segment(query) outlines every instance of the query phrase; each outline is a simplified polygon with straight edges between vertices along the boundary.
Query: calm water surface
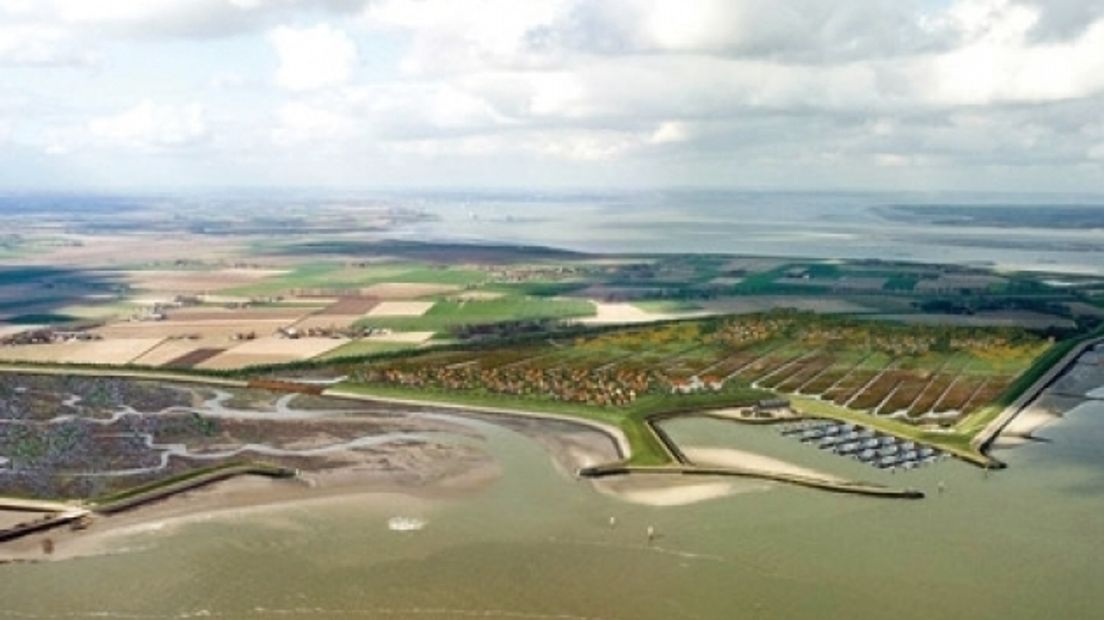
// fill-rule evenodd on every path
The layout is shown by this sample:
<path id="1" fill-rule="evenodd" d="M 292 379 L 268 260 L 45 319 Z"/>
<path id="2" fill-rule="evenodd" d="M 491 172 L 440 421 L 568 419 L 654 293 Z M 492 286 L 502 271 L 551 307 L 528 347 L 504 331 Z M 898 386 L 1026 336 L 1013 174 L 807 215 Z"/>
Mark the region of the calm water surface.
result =
<path id="1" fill-rule="evenodd" d="M 888 479 L 931 492 L 924 501 L 875 500 L 780 486 L 685 507 L 657 508 L 624 504 L 558 472 L 540 447 L 508 430 L 489 431 L 488 448 L 504 463 L 504 477 L 488 490 L 462 499 L 428 501 L 396 494 L 274 509 L 231 520 L 219 518 L 132 535 L 118 542 L 124 553 L 55 563 L 0 566 L 0 617 L 101 617 L 458 618 L 925 618 L 1099 618 L 1104 610 L 1104 516 L 1104 404 L 1087 403 L 1042 433 L 1052 441 L 1002 454 L 1012 467 L 986 479 L 978 469 L 950 461 Z M 684 420 L 670 428 L 680 440 L 713 445 L 768 444 L 767 451 L 793 451 L 794 458 L 829 458 L 788 439 L 748 436 L 762 431 L 720 421 Z M 424 530 L 392 532 L 386 524 L 394 515 L 425 519 Z M 650 524 L 662 535 L 650 545 L 643 534 Z M 862 467 L 869 480 L 890 476 Z M 949 488 L 942 497 L 933 492 L 941 479 Z"/>
<path id="2" fill-rule="evenodd" d="M 1104 247 L 1101 230 L 1062 230 L 1051 228 L 1014 228 L 968 225 L 940 226 L 897 222 L 881 216 L 876 209 L 892 204 L 944 204 L 988 206 L 999 209 L 1004 205 L 1102 205 L 1101 196 L 1052 195 L 861 193 L 658 192 L 600 196 L 490 197 L 483 195 L 437 197 L 414 204 L 438 216 L 438 221 L 417 225 L 405 231 L 411 238 L 547 245 L 593 252 L 705 252 L 774 256 L 855 259 L 871 258 L 917 262 L 972 264 L 1015 269 L 1104 274 Z"/>

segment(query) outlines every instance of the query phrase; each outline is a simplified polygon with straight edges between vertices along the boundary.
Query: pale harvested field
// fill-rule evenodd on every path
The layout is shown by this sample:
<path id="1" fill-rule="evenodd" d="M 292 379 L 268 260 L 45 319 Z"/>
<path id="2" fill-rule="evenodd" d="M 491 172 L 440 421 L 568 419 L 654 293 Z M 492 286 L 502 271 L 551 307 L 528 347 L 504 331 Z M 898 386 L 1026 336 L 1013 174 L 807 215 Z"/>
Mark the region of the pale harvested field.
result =
<path id="1" fill-rule="evenodd" d="M 360 289 L 360 294 L 367 296 L 376 297 L 383 300 L 394 300 L 415 299 L 428 296 L 451 293 L 461 290 L 461 287 L 455 285 L 439 284 L 404 283 L 381 283 Z"/>
<path id="2" fill-rule="evenodd" d="M 161 342 L 161 338 L 131 338 L 121 339 L 37 345 L 28 345 L 0 347 L 0 359 L 16 361 L 98 364 L 125 364 L 151 350 Z"/>
<path id="3" fill-rule="evenodd" d="M 680 313 L 658 313 L 648 312 L 638 307 L 628 303 L 616 303 L 594 302 L 596 310 L 596 316 L 580 319 L 580 323 L 594 325 L 631 324 L 651 322 L 696 316 L 701 316 L 702 312 Z"/>
<path id="4" fill-rule="evenodd" d="M 328 328 L 341 329 L 346 328 L 352 325 L 357 321 L 363 318 L 363 314 L 347 315 L 316 314 L 305 317 L 291 326 L 301 331 L 309 329 L 323 329 Z"/>
<path id="5" fill-rule="evenodd" d="M 201 260 L 217 260 L 234 257 L 240 253 L 240 242 L 229 238 L 216 238 L 209 236 L 180 234 L 166 235 L 135 234 L 110 236 L 90 235 L 63 235 L 63 237 L 79 245 L 60 246 L 46 254 L 37 255 L 27 260 L 54 265 L 90 266 L 132 265 L 138 262 L 162 262 L 180 259 Z"/>
<path id="6" fill-rule="evenodd" d="M 229 320 L 223 321 L 168 321 L 118 322 L 96 328 L 92 331 L 106 338 L 140 338 L 144 337 L 175 338 L 195 337 L 213 339 L 226 339 L 241 333 L 254 333 L 260 336 L 273 335 L 279 328 L 289 325 L 292 321 L 282 320 L 254 321 Z"/>
<path id="7" fill-rule="evenodd" d="M 71 354 L 79 344 L 75 343 L 66 343 L 62 344 L 25 345 L 9 346 L 0 346 L 0 360 L 9 361 L 42 362 L 50 362 L 55 363 L 60 362 L 62 357 Z"/>
<path id="8" fill-rule="evenodd" d="M 25 331 L 36 329 L 41 326 L 33 325 L 0 325 L 0 338 L 24 332 Z"/>
<path id="9" fill-rule="evenodd" d="M 218 294 L 206 294 L 201 296 L 201 300 L 205 303 L 210 304 L 243 304 L 251 302 L 251 298 L 246 296 L 241 296 Z"/>
<path id="10" fill-rule="evenodd" d="M 379 300 L 371 297 L 348 297 L 337 300 L 316 314 L 322 315 L 338 315 L 342 316 L 353 315 L 363 316 L 379 303 Z"/>
<path id="11" fill-rule="evenodd" d="M 267 278 L 287 272 L 283 270 L 255 269 L 222 269 L 209 271 L 145 270 L 122 272 L 126 279 L 136 288 L 149 291 L 160 291 L 184 293 L 202 293 L 248 285 Z"/>
<path id="12" fill-rule="evenodd" d="M 196 322 L 209 321 L 258 321 L 283 320 L 290 323 L 300 319 L 311 313 L 312 308 L 292 307 L 273 307 L 234 309 L 211 307 L 189 307 L 171 310 L 167 314 L 168 320 Z"/>
<path id="13" fill-rule="evenodd" d="M 324 353 L 345 344 L 349 340 L 342 338 L 307 338 L 291 339 L 275 337 L 266 337 L 243 343 L 198 365 L 197 368 L 214 369 L 226 369 L 239 368 L 248 366 L 290 362 L 308 359 Z"/>
<path id="14" fill-rule="evenodd" d="M 136 306 L 146 307 L 147 306 L 163 305 L 171 303 L 175 300 L 172 295 L 165 294 L 163 295 L 146 295 L 129 298 L 128 302 Z"/>
<path id="15" fill-rule="evenodd" d="M 369 317 L 410 317 L 423 316 L 436 302 L 403 301 L 385 301 L 379 303 L 365 315 Z"/>
<path id="16" fill-rule="evenodd" d="M 365 342 L 394 343 L 400 343 L 421 344 L 427 341 L 433 337 L 435 332 L 429 331 L 409 331 L 405 332 L 394 332 L 383 334 L 373 334 L 367 337 L 360 339 Z"/>

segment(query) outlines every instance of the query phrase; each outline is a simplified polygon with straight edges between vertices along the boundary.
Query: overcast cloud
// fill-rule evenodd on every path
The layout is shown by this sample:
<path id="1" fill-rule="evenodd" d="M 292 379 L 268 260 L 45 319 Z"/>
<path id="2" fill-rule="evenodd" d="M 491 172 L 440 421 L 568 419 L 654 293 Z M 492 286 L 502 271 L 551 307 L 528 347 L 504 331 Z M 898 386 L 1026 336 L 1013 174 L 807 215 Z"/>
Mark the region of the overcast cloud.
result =
<path id="1" fill-rule="evenodd" d="M 703 185 L 741 188 L 1104 191 L 1104 0 L 0 0 L 0 186 L 11 188 L 81 188 L 294 185 L 353 187 L 407 186 L 620 187 Z"/>

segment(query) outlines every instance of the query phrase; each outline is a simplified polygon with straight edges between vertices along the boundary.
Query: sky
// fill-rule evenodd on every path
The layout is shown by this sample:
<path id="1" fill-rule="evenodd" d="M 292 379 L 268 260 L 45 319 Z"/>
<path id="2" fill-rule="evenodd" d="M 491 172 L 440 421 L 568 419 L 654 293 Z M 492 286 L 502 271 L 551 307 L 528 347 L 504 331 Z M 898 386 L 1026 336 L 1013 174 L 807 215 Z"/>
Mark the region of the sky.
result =
<path id="1" fill-rule="evenodd" d="M 741 189 L 1061 192 L 1104 193 L 1104 0 L 0 0 L 0 190 L 173 189 L 232 187 L 407 188 L 514 188 L 519 189 L 708 187 Z"/>

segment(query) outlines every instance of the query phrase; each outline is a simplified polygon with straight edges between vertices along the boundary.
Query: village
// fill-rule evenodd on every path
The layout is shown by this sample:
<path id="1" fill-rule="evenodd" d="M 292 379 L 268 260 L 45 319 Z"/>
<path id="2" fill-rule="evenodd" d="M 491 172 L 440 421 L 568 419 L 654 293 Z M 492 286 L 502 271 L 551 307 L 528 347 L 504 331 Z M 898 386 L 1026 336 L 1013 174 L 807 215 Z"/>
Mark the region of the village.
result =
<path id="1" fill-rule="evenodd" d="M 783 311 L 738 317 L 704 319 L 618 329 L 572 338 L 566 345 L 555 341 L 500 349 L 493 347 L 467 350 L 463 348 L 343 366 L 355 383 L 473 394 L 499 395 L 585 404 L 605 408 L 631 408 L 647 399 L 649 407 L 681 409 L 683 400 L 729 406 L 795 396 L 815 399 L 844 409 L 932 428 L 947 428 L 989 404 L 1002 393 L 1019 372 L 1051 343 L 1021 330 L 908 326 Z"/>

